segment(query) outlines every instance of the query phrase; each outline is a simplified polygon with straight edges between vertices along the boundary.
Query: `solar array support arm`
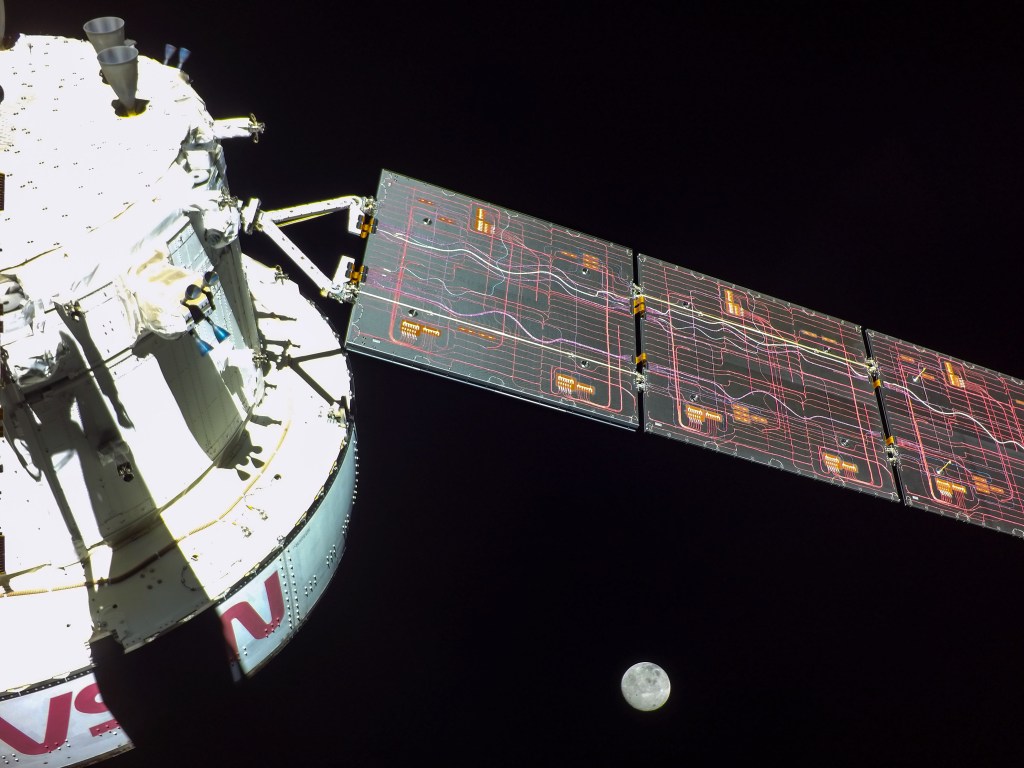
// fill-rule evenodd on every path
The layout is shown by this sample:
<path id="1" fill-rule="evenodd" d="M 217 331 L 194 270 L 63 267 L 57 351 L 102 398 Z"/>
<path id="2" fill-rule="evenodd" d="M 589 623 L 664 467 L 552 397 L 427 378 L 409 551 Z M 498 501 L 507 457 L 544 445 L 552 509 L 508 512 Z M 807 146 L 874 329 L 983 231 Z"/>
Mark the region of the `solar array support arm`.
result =
<path id="1" fill-rule="evenodd" d="M 214 121 L 214 133 L 218 140 L 223 140 L 233 138 L 251 137 L 256 144 L 259 140 L 259 136 L 265 131 L 265 124 L 258 122 L 255 115 L 251 114 L 247 117 L 218 119 Z"/>
<path id="2" fill-rule="evenodd" d="M 332 280 L 311 261 L 295 243 L 282 232 L 282 227 L 348 209 L 348 232 L 365 238 L 373 228 L 372 212 L 374 207 L 373 197 L 346 196 L 272 211 L 260 210 L 260 200 L 253 198 L 243 208 L 241 214 L 244 231 L 251 234 L 254 229 L 264 233 L 311 279 L 323 296 L 342 302 L 354 301 L 363 272 L 354 268 L 354 258 L 341 256 Z"/>

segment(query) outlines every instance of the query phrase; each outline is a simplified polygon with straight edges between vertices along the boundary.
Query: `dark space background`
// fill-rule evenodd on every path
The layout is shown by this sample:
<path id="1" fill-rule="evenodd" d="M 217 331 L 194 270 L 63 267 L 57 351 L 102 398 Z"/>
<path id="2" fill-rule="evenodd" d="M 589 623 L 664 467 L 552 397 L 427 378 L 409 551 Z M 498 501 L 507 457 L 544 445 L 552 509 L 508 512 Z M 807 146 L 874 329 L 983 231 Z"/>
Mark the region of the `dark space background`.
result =
<path id="1" fill-rule="evenodd" d="M 112 661 L 110 704 L 138 744 L 113 766 L 248 765 L 723 765 L 769 761 L 792 765 L 1020 765 L 1024 693 L 1023 543 L 1013 538 L 660 438 L 634 434 L 361 357 L 354 366 L 362 475 L 347 550 L 331 588 L 305 628 L 275 662 L 239 687 L 229 685 L 214 627 L 201 619 L 125 659 Z M 261 143 L 227 143 L 232 193 L 277 207 L 350 193 L 373 194 L 382 166 L 620 243 L 635 249 L 1013 375 L 1024 375 L 1019 338 L 1024 157 L 1018 25 L 987 8 L 943 4 L 842 3 L 541 5 L 497 4 L 208 3 L 119 0 L 33 3 L 8 0 L 8 31 L 82 36 L 81 23 L 97 15 L 121 15 L 142 53 L 161 59 L 165 41 L 193 49 L 186 68 L 215 118 L 254 113 L 268 125 Z M 656 660 L 673 679 L 673 697 L 660 712 L 634 713 L 618 694 L 619 676 L 637 660 Z M 288 231 L 327 269 L 341 253 L 362 253 L 339 217 Z M 282 263 L 269 239 L 243 241 L 246 252 Z"/>

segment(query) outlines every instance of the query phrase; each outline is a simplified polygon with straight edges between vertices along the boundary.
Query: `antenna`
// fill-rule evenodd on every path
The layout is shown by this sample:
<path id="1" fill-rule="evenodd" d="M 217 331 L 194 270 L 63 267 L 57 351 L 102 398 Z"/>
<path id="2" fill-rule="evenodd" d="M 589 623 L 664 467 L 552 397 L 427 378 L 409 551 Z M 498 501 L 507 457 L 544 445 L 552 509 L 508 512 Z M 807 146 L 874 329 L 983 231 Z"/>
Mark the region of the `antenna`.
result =
<path id="1" fill-rule="evenodd" d="M 115 92 L 119 101 L 124 107 L 128 115 L 134 115 L 136 106 L 135 96 L 138 78 L 138 50 L 131 46 L 117 45 L 100 51 L 97 56 L 105 79 Z"/>
<path id="2" fill-rule="evenodd" d="M 94 48 L 98 54 L 108 48 L 125 45 L 125 23 L 123 19 L 118 17 L 109 16 L 95 18 L 83 24 L 83 29 Z"/>

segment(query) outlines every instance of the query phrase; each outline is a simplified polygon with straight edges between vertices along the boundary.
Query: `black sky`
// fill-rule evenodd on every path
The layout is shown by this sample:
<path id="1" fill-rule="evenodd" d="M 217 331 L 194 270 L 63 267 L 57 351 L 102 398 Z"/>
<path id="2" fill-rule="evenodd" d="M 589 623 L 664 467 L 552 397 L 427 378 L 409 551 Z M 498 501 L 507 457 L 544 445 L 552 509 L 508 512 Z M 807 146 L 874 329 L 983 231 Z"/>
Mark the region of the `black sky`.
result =
<path id="1" fill-rule="evenodd" d="M 285 653 L 250 682 L 229 691 L 206 656 L 202 628 L 187 628 L 125 663 L 163 718 L 139 727 L 149 740 L 113 766 L 230 765 L 723 765 L 761 761 L 822 765 L 1020 764 L 1019 725 L 1024 716 L 1023 617 L 1014 594 L 1024 578 L 1024 545 L 1006 536 L 670 441 L 626 432 L 374 361 L 354 359 L 361 481 L 347 553 L 322 604 Z M 294 2 L 274 7 L 130 1 L 28 3 L 8 1 L 8 31 L 81 36 L 81 23 L 96 15 L 119 14 L 143 53 L 160 58 L 165 41 L 193 49 L 186 68 L 215 118 L 254 113 L 268 125 L 262 142 L 227 146 L 231 192 L 279 206 L 349 193 L 373 194 L 382 166 L 487 200 L 1013 375 L 1024 375 L 1020 342 L 1022 135 L 1018 28 L 1006 17 L 940 4 L 847 3 L 595 5 L 577 10 L 517 4 L 400 7 Z M 634 713 L 618 695 L 618 678 L 636 660 L 658 661 L 673 678 L 673 698 L 659 713 Z M 300 241 L 324 263 L 362 248 L 336 224 L 313 224 Z M 246 252 L 280 262 L 269 241 L 249 239 Z M 197 665 L 214 678 L 185 675 Z"/>

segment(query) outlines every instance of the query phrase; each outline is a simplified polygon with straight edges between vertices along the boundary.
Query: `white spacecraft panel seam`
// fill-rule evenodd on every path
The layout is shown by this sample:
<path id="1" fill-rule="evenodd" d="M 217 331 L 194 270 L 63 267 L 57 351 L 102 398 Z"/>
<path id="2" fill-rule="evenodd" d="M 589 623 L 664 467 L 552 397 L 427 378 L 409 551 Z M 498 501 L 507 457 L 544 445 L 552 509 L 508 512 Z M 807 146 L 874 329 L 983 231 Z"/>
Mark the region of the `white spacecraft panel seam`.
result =
<path id="1" fill-rule="evenodd" d="M 139 95 L 151 104 L 146 111 L 132 119 L 117 118 L 111 105 L 113 91 L 100 80 L 93 47 L 85 41 L 23 35 L 16 46 L 0 55 L 0 68 L 10 69 L 15 80 L 32 70 L 32 87 L 19 89 L 3 106 L 11 145 L 0 151 L 0 169 L 8 174 L 8 208 L 0 217 L 6 235 L 3 268 L 72 240 L 92 229 L 97 221 L 111 221 L 137 200 L 172 167 L 180 151 L 182 141 L 191 134 L 214 136 L 212 122 L 201 100 L 176 71 L 145 57 L 139 57 Z M 18 210 L 45 210 L 58 205 L 69 214 L 57 220 L 42 240 L 30 217 L 17 217 Z M 23 150 L 19 156 L 10 151 L 15 142 Z M 69 157 L 89 158 L 88 162 L 69 161 Z M 77 116 L 73 124 L 68 124 L 68 114 Z"/>
<path id="2" fill-rule="evenodd" d="M 175 540 L 182 556 L 161 558 L 137 574 L 99 589 L 109 627 L 117 630 L 118 636 L 129 648 L 174 625 L 167 614 L 182 617 L 199 610 L 228 593 L 255 564 L 261 562 L 290 534 L 315 499 L 315 490 L 324 485 L 349 434 L 342 426 L 326 417 L 328 407 L 297 373 L 286 367 L 267 374 L 272 387 L 246 427 L 252 454 L 228 459 L 224 466 L 240 458 L 247 461 L 215 468 L 163 512 L 160 524 L 144 537 L 125 544 L 115 555 L 114 571 L 144 560 L 157 548 Z M 334 336 L 315 308 L 286 286 L 270 300 L 286 320 L 264 318 L 260 325 L 269 336 L 279 335 L 270 325 L 319 322 L 311 338 Z M 144 617 L 136 606 L 130 619 L 109 605 L 137 605 L 146 599 L 164 604 L 158 615 Z M 334 363 L 335 378 L 347 376 L 344 360 L 339 354 Z M 294 337 L 294 330 L 281 329 L 280 333 Z M 211 517 L 211 509 L 228 511 Z M 295 298 L 290 303 L 282 301 L 290 294 Z M 261 293 L 262 286 L 256 285 L 253 292 Z M 252 474 L 254 481 L 242 476 Z"/>
<path id="3" fill-rule="evenodd" d="M 88 642 L 92 632 L 92 621 L 88 606 L 88 596 L 85 587 L 74 589 L 52 591 L 31 595 L 28 599 L 4 598 L 1 602 L 4 631 L 2 645 L 4 658 L 18 662 L 0 664 L 0 691 L 9 690 L 43 680 L 60 677 L 91 665 Z"/>

